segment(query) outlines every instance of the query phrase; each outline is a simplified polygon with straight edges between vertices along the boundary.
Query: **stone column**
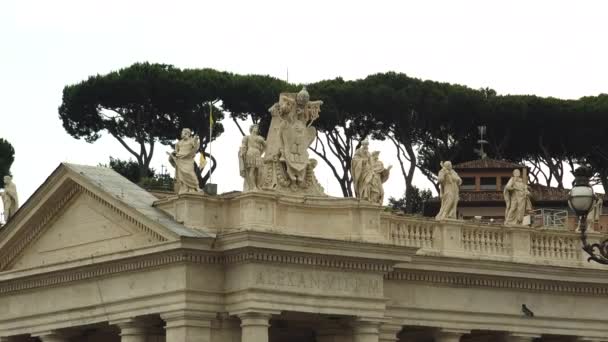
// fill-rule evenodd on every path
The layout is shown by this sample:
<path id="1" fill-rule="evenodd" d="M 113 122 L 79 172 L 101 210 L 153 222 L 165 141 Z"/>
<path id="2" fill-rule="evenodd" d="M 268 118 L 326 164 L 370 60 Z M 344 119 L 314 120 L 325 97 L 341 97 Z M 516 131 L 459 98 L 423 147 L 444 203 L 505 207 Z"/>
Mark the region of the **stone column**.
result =
<path id="1" fill-rule="evenodd" d="M 211 334 L 213 342 L 225 342 L 240 341 L 241 335 L 240 321 L 238 319 L 229 317 L 228 315 L 225 315 L 211 322 Z"/>
<path id="2" fill-rule="evenodd" d="M 148 332 L 147 327 L 141 320 L 136 319 L 127 319 L 115 321 L 111 321 L 110 324 L 117 326 L 120 330 L 121 342 L 146 342 L 146 336 Z"/>
<path id="3" fill-rule="evenodd" d="M 606 341 L 599 338 L 585 337 L 578 337 L 573 340 L 576 342 L 601 342 Z"/>
<path id="4" fill-rule="evenodd" d="M 269 321 L 272 315 L 268 313 L 254 312 L 246 312 L 238 315 L 241 321 L 241 342 L 269 342 L 269 328 L 270 326 Z"/>
<path id="5" fill-rule="evenodd" d="M 36 334 L 36 338 L 37 337 L 43 342 L 69 342 L 69 338 L 67 336 L 55 331 L 49 331 L 51 332 L 46 332 L 38 334 Z"/>
<path id="6" fill-rule="evenodd" d="M 539 335 L 530 334 L 518 333 L 512 333 L 505 336 L 505 342 L 533 342 L 535 338 L 539 338 L 541 336 Z"/>
<path id="7" fill-rule="evenodd" d="M 402 326 L 397 324 L 390 324 L 386 323 L 388 324 L 383 324 L 380 326 L 379 335 L 379 341 L 382 342 L 394 342 L 399 341 L 397 334 L 402 330 Z"/>
<path id="8" fill-rule="evenodd" d="M 211 342 L 211 321 L 215 318 L 215 314 L 211 313 L 192 310 L 179 310 L 161 314 L 161 318 L 165 321 L 166 342 Z"/>
<path id="9" fill-rule="evenodd" d="M 379 322 L 371 321 L 357 320 L 352 323 L 353 329 L 353 342 L 379 342 Z"/>
<path id="10" fill-rule="evenodd" d="M 344 333 L 337 328 L 330 328 L 324 327 L 322 328 L 317 330 L 316 333 L 316 342 L 337 342 L 339 336 Z"/>
<path id="11" fill-rule="evenodd" d="M 470 331 L 466 330 L 448 329 L 442 329 L 435 332 L 434 337 L 434 341 L 437 342 L 459 342 L 462 336 L 470 332 Z"/>

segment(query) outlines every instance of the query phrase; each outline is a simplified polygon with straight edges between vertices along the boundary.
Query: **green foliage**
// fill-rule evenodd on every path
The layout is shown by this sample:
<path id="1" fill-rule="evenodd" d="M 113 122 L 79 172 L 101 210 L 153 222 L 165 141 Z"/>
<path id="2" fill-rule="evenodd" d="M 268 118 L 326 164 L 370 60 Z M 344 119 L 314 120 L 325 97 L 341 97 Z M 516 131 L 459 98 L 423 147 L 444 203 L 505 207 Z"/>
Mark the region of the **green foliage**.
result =
<path id="1" fill-rule="evenodd" d="M 174 191 L 174 179 L 168 174 L 156 174 L 152 177 L 145 177 L 140 180 L 139 185 L 144 188 L 148 190 Z"/>
<path id="2" fill-rule="evenodd" d="M 100 164 L 100 166 L 109 167 L 134 183 L 139 184 L 141 179 L 149 177 L 154 177 L 155 173 L 154 169 L 149 168 L 143 177 L 140 174 L 139 166 L 137 162 L 131 159 L 127 161 L 116 158 L 110 157 L 109 165 Z"/>
<path id="3" fill-rule="evenodd" d="M 0 138 L 0 188 L 4 188 L 4 182 L 3 177 L 6 175 L 11 175 L 10 169 L 14 161 L 15 155 L 15 151 L 13 147 L 6 139 Z"/>
<path id="4" fill-rule="evenodd" d="M 324 101 L 320 118 L 314 123 L 320 133 L 312 148 L 313 153 L 327 163 L 341 187 L 344 196 L 352 196 L 351 158 L 360 141 L 367 137 L 391 141 L 395 147 L 407 194 L 411 186 L 416 169 L 433 182 L 441 161 L 450 160 L 455 163 L 478 158 L 473 152 L 477 146 L 477 125 L 487 125 L 488 155 L 493 158 L 527 163 L 531 166 L 530 181 L 563 187 L 564 165 L 587 163 L 594 167 L 598 179 L 608 188 L 608 145 L 603 128 L 608 117 L 608 95 L 604 94 L 573 100 L 565 100 L 527 95 L 499 95 L 491 88 L 472 89 L 465 86 L 417 79 L 401 73 L 389 72 L 371 75 L 363 79 L 348 81 L 339 78 L 312 83 L 307 86 L 312 98 Z M 105 131 L 118 140 L 133 156 L 139 168 L 139 179 L 146 177 L 156 143 L 169 144 L 177 138 L 182 127 L 192 128 L 201 138 L 201 152 L 209 142 L 209 109 L 211 104 L 215 121 L 212 140 L 223 133 L 222 119 L 227 115 L 236 122 L 248 118 L 260 125 L 262 135 L 266 133 L 271 119 L 268 109 L 283 91 L 297 91 L 302 87 L 265 75 L 240 75 L 208 69 L 180 69 L 164 64 L 137 63 L 129 67 L 104 75 L 96 75 L 78 84 L 65 86 L 59 113 L 66 131 L 75 138 L 93 142 Z M 127 142 L 134 140 L 139 148 L 131 148 Z M 199 174 L 202 187 L 207 178 Z M 213 156 L 205 155 L 213 161 L 212 170 L 216 167 Z"/>
<path id="5" fill-rule="evenodd" d="M 59 115 L 67 132 L 76 139 L 82 138 L 89 142 L 94 142 L 100 137 L 102 132 L 107 132 L 120 142 L 127 151 L 133 155 L 139 167 L 140 177 L 145 177 L 153 155 L 156 141 L 166 145 L 178 138 L 180 130 L 187 125 L 200 134 L 204 145 L 208 136 L 209 108 L 208 103 L 216 100 L 218 90 L 210 86 L 210 83 L 220 84 L 227 76 L 222 73 L 208 70 L 192 71 L 183 71 L 170 65 L 143 63 L 137 63 L 129 67 L 104 75 L 93 76 L 78 84 L 66 86 L 63 91 L 63 101 L 59 109 Z M 216 126 L 214 130 L 215 137 L 224 131 L 220 123 L 223 116 L 219 109 L 215 114 Z M 133 148 L 127 144 L 128 140 L 134 140 L 140 148 Z M 202 75 L 208 78 L 201 82 Z M 200 123 L 195 127 L 194 122 Z"/>
<path id="6" fill-rule="evenodd" d="M 174 180 L 169 174 L 156 173 L 153 168 L 149 168 L 144 176 L 140 176 L 139 167 L 138 163 L 132 159 L 126 160 L 110 157 L 110 161 L 108 165 L 100 164 L 100 166 L 109 167 L 111 168 L 132 182 L 137 184 L 144 188 L 149 189 L 163 190 L 172 191 Z"/>
<path id="7" fill-rule="evenodd" d="M 406 193 L 400 198 L 396 198 L 390 197 L 388 201 L 391 209 L 399 211 L 410 214 L 422 214 L 424 207 L 424 203 L 428 200 L 432 198 L 432 193 L 429 189 L 421 190 L 415 186 L 412 186 L 410 191 Z"/>

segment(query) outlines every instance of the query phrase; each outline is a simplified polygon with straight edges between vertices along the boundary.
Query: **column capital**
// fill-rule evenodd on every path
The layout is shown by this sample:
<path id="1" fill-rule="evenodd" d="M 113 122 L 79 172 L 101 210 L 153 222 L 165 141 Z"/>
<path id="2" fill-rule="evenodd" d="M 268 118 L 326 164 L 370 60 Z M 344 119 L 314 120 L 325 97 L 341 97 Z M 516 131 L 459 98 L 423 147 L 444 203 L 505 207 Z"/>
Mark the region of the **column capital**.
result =
<path id="1" fill-rule="evenodd" d="M 604 341 L 599 338 L 595 337 L 574 337 L 576 338 L 572 341 L 579 342 L 599 342 Z"/>
<path id="2" fill-rule="evenodd" d="M 241 327 L 258 326 L 262 326 L 267 327 L 271 326 L 269 322 L 272 316 L 272 314 L 268 312 L 260 312 L 249 311 L 237 314 L 241 321 Z"/>
<path id="3" fill-rule="evenodd" d="M 150 324 L 144 321 L 140 318 L 132 317 L 134 318 L 126 318 L 114 320 L 109 321 L 109 324 L 117 326 L 120 330 L 120 337 L 131 336 L 139 336 L 146 335 Z"/>
<path id="4" fill-rule="evenodd" d="M 382 323 L 379 329 L 380 336 L 379 337 L 379 341 L 382 342 L 393 342 L 398 341 L 398 335 L 404 327 L 400 324 L 392 323 Z"/>
<path id="5" fill-rule="evenodd" d="M 365 334 L 363 335 L 371 334 L 375 335 L 379 334 L 379 329 L 381 322 L 372 320 L 362 319 L 356 319 L 351 322 L 351 326 L 353 329 L 353 333 L 358 334 Z"/>
<path id="6" fill-rule="evenodd" d="M 460 341 L 461 336 L 470 333 L 470 330 L 454 328 L 443 328 L 436 330 L 433 334 L 436 342 L 455 342 Z"/>
<path id="7" fill-rule="evenodd" d="M 505 341 L 510 342 L 532 342 L 535 338 L 539 338 L 542 337 L 538 334 L 526 333 L 507 333 L 505 337 Z"/>
<path id="8" fill-rule="evenodd" d="M 272 316 L 272 312 L 258 311 L 244 311 L 237 314 L 241 321 L 241 330 L 242 342 L 269 342 L 269 335 L 270 320 Z"/>
<path id="9" fill-rule="evenodd" d="M 178 327 L 183 326 L 188 326 L 206 328 L 211 328 L 211 322 L 216 319 L 217 313 L 195 310 L 175 310 L 166 312 L 160 314 L 161 319 L 165 320 L 166 328 Z"/>
<path id="10" fill-rule="evenodd" d="M 38 338 L 43 342 L 67 342 L 69 338 L 69 336 L 59 331 L 46 331 L 44 332 L 40 332 L 32 334 L 33 337 L 37 337 Z"/>

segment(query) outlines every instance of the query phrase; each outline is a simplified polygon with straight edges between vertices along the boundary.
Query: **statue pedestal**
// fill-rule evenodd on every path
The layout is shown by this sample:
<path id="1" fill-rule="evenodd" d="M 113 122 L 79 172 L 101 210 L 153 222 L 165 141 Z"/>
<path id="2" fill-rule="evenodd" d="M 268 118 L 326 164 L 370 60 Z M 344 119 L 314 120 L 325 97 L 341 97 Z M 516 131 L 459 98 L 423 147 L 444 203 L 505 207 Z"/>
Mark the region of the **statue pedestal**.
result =
<path id="1" fill-rule="evenodd" d="M 282 233 L 294 235 L 346 240 L 374 242 L 383 243 L 386 239 L 380 230 L 380 215 L 383 207 L 353 198 L 335 198 L 324 196 L 312 196 L 290 195 L 267 191 L 253 191 L 241 193 L 235 193 L 217 196 L 207 196 L 197 193 L 181 194 L 156 201 L 154 205 L 171 215 L 175 220 L 189 227 L 217 234 L 243 230 L 251 230 Z"/>

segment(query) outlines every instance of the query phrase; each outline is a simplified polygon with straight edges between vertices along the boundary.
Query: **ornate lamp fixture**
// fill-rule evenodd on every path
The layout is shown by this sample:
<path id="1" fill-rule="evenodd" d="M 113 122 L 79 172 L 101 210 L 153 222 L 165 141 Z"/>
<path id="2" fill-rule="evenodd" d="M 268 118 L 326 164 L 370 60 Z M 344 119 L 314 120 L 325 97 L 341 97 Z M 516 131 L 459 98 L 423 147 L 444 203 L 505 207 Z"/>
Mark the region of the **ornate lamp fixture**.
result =
<path id="1" fill-rule="evenodd" d="M 583 250 L 589 255 L 588 261 L 592 260 L 602 264 L 608 264 L 608 238 L 600 243 L 594 243 L 590 244 L 587 240 L 586 230 L 587 228 L 587 216 L 593 204 L 595 198 L 593 189 L 588 182 L 592 175 L 592 171 L 589 167 L 581 166 L 573 172 L 575 177 L 568 201 L 570 206 L 575 212 L 577 216 L 583 246 Z"/>

